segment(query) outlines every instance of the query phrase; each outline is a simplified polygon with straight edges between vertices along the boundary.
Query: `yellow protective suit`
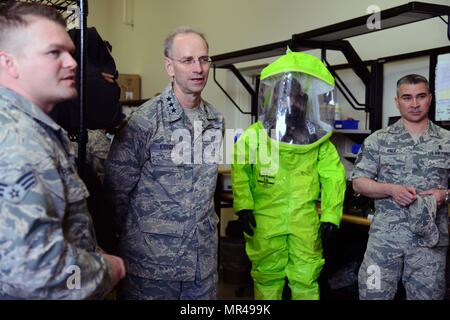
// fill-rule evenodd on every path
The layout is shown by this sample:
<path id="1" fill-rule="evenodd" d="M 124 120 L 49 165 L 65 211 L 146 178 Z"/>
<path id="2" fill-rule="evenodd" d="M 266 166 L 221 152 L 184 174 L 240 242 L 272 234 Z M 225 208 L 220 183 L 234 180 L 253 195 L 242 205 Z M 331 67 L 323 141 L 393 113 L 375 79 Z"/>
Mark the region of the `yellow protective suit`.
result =
<path id="1" fill-rule="evenodd" d="M 345 188 L 345 171 L 335 147 L 329 140 L 331 132 L 312 144 L 306 145 L 295 145 L 279 142 L 269 138 L 261 123 L 257 122 L 248 128 L 240 137 L 234 147 L 234 157 L 232 167 L 232 181 L 235 212 L 245 209 L 253 210 L 256 221 L 253 237 L 246 235 L 246 251 L 252 263 L 252 276 L 254 280 L 255 299 L 281 299 L 286 277 L 288 278 L 293 299 L 319 299 L 318 278 L 324 264 L 319 230 L 320 222 L 330 222 L 338 226 L 341 221 Z M 264 154 L 271 156 L 278 153 L 279 157 L 269 164 Z M 321 201 L 321 217 L 318 213 L 317 204 L 320 195 Z"/>

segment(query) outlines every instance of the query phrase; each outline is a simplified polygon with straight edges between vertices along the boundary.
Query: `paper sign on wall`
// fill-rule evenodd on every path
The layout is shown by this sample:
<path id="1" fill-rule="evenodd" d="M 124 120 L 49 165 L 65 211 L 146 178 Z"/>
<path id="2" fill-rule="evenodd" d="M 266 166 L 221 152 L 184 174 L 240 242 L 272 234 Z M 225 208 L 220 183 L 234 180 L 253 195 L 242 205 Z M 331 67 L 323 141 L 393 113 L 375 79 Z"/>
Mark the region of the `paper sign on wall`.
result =
<path id="1" fill-rule="evenodd" d="M 438 60 L 436 68 L 435 90 L 436 104 L 436 112 L 435 117 L 436 121 L 450 121 L 450 54 L 444 54 L 438 56 Z"/>

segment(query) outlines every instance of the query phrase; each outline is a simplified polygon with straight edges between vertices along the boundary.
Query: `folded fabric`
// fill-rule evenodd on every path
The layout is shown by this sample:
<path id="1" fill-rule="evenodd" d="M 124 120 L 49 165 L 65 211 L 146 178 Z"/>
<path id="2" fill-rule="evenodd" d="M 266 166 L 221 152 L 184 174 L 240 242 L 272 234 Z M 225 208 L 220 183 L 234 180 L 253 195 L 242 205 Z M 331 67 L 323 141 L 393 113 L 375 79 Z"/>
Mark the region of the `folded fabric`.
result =
<path id="1" fill-rule="evenodd" d="M 436 224 L 437 203 L 434 196 L 427 196 L 417 195 L 416 201 L 410 205 L 408 212 L 409 216 L 409 222 L 411 231 L 417 236 L 413 238 L 413 243 L 415 246 L 428 247 L 435 247 L 439 241 L 439 230 Z"/>

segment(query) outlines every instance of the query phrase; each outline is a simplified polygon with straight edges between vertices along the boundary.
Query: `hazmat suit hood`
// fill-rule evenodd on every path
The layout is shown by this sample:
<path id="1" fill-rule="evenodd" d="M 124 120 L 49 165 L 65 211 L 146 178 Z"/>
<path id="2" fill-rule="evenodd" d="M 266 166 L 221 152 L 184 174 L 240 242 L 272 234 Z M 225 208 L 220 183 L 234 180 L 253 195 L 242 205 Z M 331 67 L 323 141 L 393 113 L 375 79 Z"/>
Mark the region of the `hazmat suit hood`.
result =
<path id="1" fill-rule="evenodd" d="M 332 132 L 334 117 L 329 111 L 333 109 L 334 79 L 323 63 L 317 58 L 308 54 L 296 52 L 289 52 L 263 69 L 261 73 L 261 84 L 259 94 L 259 120 L 271 138 L 284 143 L 295 145 L 306 145 L 311 144 L 325 137 L 329 137 Z"/>

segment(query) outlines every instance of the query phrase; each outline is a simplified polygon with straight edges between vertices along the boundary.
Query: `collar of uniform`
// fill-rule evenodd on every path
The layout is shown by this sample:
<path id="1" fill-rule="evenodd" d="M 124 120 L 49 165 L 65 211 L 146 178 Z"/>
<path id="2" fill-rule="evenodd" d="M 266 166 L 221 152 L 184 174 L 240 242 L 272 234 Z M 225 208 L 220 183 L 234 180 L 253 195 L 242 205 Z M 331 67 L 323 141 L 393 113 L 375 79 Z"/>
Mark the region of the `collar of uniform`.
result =
<path id="1" fill-rule="evenodd" d="M 169 121 L 172 122 L 179 120 L 182 116 L 184 112 L 183 108 L 178 101 L 174 93 L 172 81 L 166 88 L 161 95 L 162 105 L 165 106 L 165 110 L 168 114 Z M 213 112 L 205 102 L 202 99 L 200 105 L 200 112 L 199 116 L 202 121 L 206 119 L 209 120 L 214 120 L 218 118 L 217 113 Z"/>
<path id="2" fill-rule="evenodd" d="M 201 108 L 200 119 L 202 122 L 203 126 L 203 130 L 204 130 L 210 126 L 215 128 L 218 129 L 222 128 L 223 122 L 223 116 L 212 108 L 208 103 L 208 102 L 202 100 L 200 108 Z"/>
<path id="3" fill-rule="evenodd" d="M 206 114 L 206 119 L 210 120 L 214 120 L 218 118 L 218 113 L 213 111 L 209 106 L 207 102 L 202 101 L 202 105 L 203 107 L 202 111 L 204 111 L 205 116 Z"/>
<path id="4" fill-rule="evenodd" d="M 204 123 L 206 121 L 211 119 L 210 114 L 207 109 L 206 106 L 203 101 L 200 102 L 199 111 L 199 119 Z"/>
<path id="5" fill-rule="evenodd" d="M 441 138 L 441 136 L 439 132 L 439 127 L 432 122 L 433 121 L 429 120 L 429 124 L 428 128 L 426 132 L 431 136 L 434 137 Z"/>
<path id="6" fill-rule="evenodd" d="M 163 92 L 160 97 L 160 98 L 162 102 L 163 110 L 167 113 L 169 121 L 172 122 L 176 121 L 182 118 L 183 112 L 184 112 L 180 104 L 176 98 L 173 90 L 172 83 L 170 83 Z"/>
<path id="7" fill-rule="evenodd" d="M 405 127 L 404 126 L 403 122 L 400 118 L 398 121 L 389 127 L 388 132 L 391 133 L 397 134 L 402 133 L 409 133 Z M 438 127 L 430 120 L 428 120 L 428 127 L 424 132 L 423 134 L 427 134 L 433 137 L 440 137 L 439 130 L 438 132 Z"/>
<path id="8" fill-rule="evenodd" d="M 16 92 L 5 87 L 0 86 L 0 95 L 3 99 L 7 100 L 10 104 L 17 108 L 21 110 L 35 119 L 43 123 L 49 127 L 56 131 L 60 130 L 61 128 L 57 123 L 46 114 L 37 106 Z"/>
<path id="9" fill-rule="evenodd" d="M 388 132 L 391 133 L 395 134 L 407 132 L 406 128 L 404 127 L 403 122 L 400 118 L 399 120 L 390 126 L 388 128 Z"/>

